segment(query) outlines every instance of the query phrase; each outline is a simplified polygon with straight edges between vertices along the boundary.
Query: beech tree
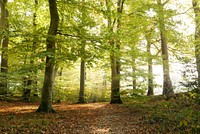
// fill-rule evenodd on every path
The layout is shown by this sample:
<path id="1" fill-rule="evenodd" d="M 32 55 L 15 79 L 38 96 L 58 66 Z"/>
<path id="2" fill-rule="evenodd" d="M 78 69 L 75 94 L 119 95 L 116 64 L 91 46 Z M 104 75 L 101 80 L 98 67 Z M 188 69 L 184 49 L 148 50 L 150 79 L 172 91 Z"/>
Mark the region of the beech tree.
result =
<path id="1" fill-rule="evenodd" d="M 145 37 L 147 42 L 147 51 L 148 57 L 147 55 L 148 70 L 148 90 L 147 95 L 154 95 L 153 84 L 153 61 L 151 51 L 152 40 L 151 42 L 152 38 L 152 30 L 154 29 L 150 28 L 150 29 L 146 31 Z"/>
<path id="2" fill-rule="evenodd" d="M 80 73 L 80 87 L 79 96 L 78 103 L 85 103 L 85 76 L 86 78 L 85 73 L 86 73 L 85 68 L 86 70 L 85 60 L 86 56 L 85 55 L 85 51 L 86 41 L 82 39 L 81 44 L 82 45 L 81 48 L 80 52 L 81 54 L 81 58 Z M 83 24 L 79 24 L 83 26 L 81 27 L 80 25 L 80 27 L 82 30 L 83 33 L 85 31 L 84 26 L 85 26 L 84 23 L 84 19 L 86 19 L 86 14 L 84 9 L 83 8 L 85 1 L 86 0 L 82 0 L 82 5 L 81 16 L 80 20 L 81 18 L 81 23 Z"/>
<path id="3" fill-rule="evenodd" d="M 106 4 L 108 13 L 108 19 L 107 17 L 108 23 L 109 34 L 111 35 L 109 42 L 111 49 L 110 55 L 111 67 L 111 99 L 110 103 L 113 104 L 113 103 L 117 103 L 121 104 L 122 102 L 121 98 L 120 97 L 120 61 L 120 38 L 118 38 L 115 40 L 112 36 L 114 35 L 115 21 L 116 20 L 112 20 L 111 11 L 111 7 L 112 3 L 110 0 L 106 0 Z M 117 5 L 117 14 L 116 23 L 117 30 L 116 32 L 118 36 L 120 31 L 121 25 L 121 16 L 123 8 L 123 5 L 125 0 L 118 0 Z"/>
<path id="4" fill-rule="evenodd" d="M 54 75 L 55 57 L 55 53 L 56 47 L 55 42 L 55 37 L 57 33 L 59 21 L 59 17 L 58 13 L 56 0 L 49 0 L 49 4 L 50 16 L 51 20 L 50 21 L 50 26 L 49 28 L 47 40 L 46 39 L 47 44 L 46 48 L 47 48 L 46 52 L 47 52 L 46 60 L 46 64 L 44 80 L 43 86 L 42 93 L 41 103 L 38 109 L 37 108 L 37 112 L 55 112 L 53 108 L 52 107 L 52 94 L 54 82 Z"/>
<path id="5" fill-rule="evenodd" d="M 195 53 L 196 61 L 198 76 L 198 81 L 197 79 L 198 83 L 198 87 L 200 87 L 200 5 L 198 0 L 192 0 L 192 3 L 195 16 Z"/>
<path id="6" fill-rule="evenodd" d="M 7 76 L 8 72 L 8 45 L 9 39 L 8 34 L 9 30 L 8 13 L 7 7 L 6 9 L 7 3 L 9 1 L 5 0 L 0 0 L 1 13 L 0 26 L 0 33 L 1 31 L 0 38 L 0 42 L 2 46 L 1 49 L 2 47 L 1 62 L 1 73 L 0 80 L 1 78 L 0 87 L 0 94 L 6 94 L 7 92 L 8 84 L 8 80 Z"/>
<path id="7" fill-rule="evenodd" d="M 34 6 L 33 21 L 33 30 L 34 34 L 33 39 L 33 43 L 31 47 L 32 52 L 30 62 L 30 66 L 31 66 L 29 70 L 29 74 L 27 79 L 25 78 L 24 84 L 23 96 L 22 96 L 24 101 L 30 101 L 31 97 L 31 90 L 34 88 L 31 88 L 35 86 L 33 85 L 37 82 L 34 79 L 35 74 L 34 76 L 35 73 L 36 75 L 36 71 L 34 70 L 37 70 L 32 67 L 34 67 L 34 63 L 35 61 L 34 56 L 37 46 L 38 42 L 37 35 L 35 34 L 37 30 L 37 24 L 36 22 L 37 16 L 38 0 L 35 0 L 34 3 L 35 3 Z"/>
<path id="8" fill-rule="evenodd" d="M 163 95 L 166 95 L 167 98 L 171 97 L 174 93 L 171 80 L 170 76 L 169 63 L 168 47 L 167 40 L 167 33 L 165 25 L 165 19 L 164 14 L 165 14 L 164 10 L 164 6 L 166 3 L 167 2 L 162 3 L 161 0 L 157 0 L 158 8 L 157 15 L 158 13 L 158 20 L 160 33 L 161 45 L 162 53 L 163 75 Z"/>

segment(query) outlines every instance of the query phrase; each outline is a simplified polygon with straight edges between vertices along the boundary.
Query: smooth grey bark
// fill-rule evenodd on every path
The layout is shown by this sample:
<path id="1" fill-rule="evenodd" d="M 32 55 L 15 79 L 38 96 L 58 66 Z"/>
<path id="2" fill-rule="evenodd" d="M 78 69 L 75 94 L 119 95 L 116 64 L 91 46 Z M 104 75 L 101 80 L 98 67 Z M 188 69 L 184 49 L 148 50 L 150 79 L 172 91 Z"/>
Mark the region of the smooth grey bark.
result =
<path id="1" fill-rule="evenodd" d="M 80 72 L 80 87 L 79 96 L 78 103 L 85 103 L 85 93 L 84 95 L 85 87 L 85 60 L 82 59 L 81 61 Z"/>
<path id="2" fill-rule="evenodd" d="M 162 2 L 161 4 L 161 0 L 156 1 L 158 2 L 159 9 L 158 13 L 159 21 L 159 26 L 161 42 L 162 55 L 163 69 L 163 93 L 161 93 L 167 97 L 167 99 L 172 97 L 174 93 L 171 80 L 170 77 L 169 63 L 168 52 L 167 35 L 166 36 L 167 31 L 166 33 L 164 14 L 164 8 Z"/>
<path id="3" fill-rule="evenodd" d="M 136 90 L 136 86 L 137 82 L 136 79 L 137 81 L 136 74 L 136 60 L 134 56 L 132 56 L 132 86 L 133 90 Z"/>
<path id="4" fill-rule="evenodd" d="M 1 78 L 0 85 L 0 94 L 7 94 L 8 86 L 8 80 L 7 76 L 8 70 L 8 47 L 9 39 L 8 34 L 9 30 L 8 13 L 8 11 L 6 7 L 7 3 L 7 0 L 0 0 L 1 1 L 0 5 L 1 7 L 1 11 L 0 28 L 0 32 L 4 33 L 2 34 L 4 35 L 0 34 L 0 42 L 2 46 L 1 63 L 1 73 L 0 80 Z"/>
<path id="5" fill-rule="evenodd" d="M 111 63 L 111 99 L 110 103 L 112 104 L 115 103 L 113 104 L 117 103 L 121 104 L 122 102 L 121 98 L 120 97 L 120 92 L 119 94 L 120 90 L 120 68 L 119 63 L 117 63 L 116 59 L 114 54 L 112 54 L 110 55 Z M 113 45 L 111 42 L 110 45 Z"/>
<path id="6" fill-rule="evenodd" d="M 116 50 L 119 53 L 117 53 L 113 51 L 110 52 L 111 68 L 111 99 L 110 103 L 113 104 L 121 104 L 123 103 L 120 96 L 120 66 L 121 68 L 120 61 L 120 39 L 118 39 L 115 41 L 112 39 L 110 39 L 109 43 L 112 49 Z M 121 15 L 123 8 L 123 4 L 125 0 L 118 0 L 117 5 L 117 11 L 118 15 L 117 22 L 117 32 L 119 35 L 119 31 L 121 27 Z M 110 29 L 110 33 L 113 33 L 113 28 L 111 20 L 111 16 L 108 16 L 108 28 Z M 106 2 L 107 6 L 107 10 L 110 12 L 109 1 L 107 0 Z"/>
<path id="7" fill-rule="evenodd" d="M 85 51 L 86 41 L 82 39 L 81 44 L 82 45 L 81 48 L 81 58 L 80 73 L 80 83 L 79 96 L 78 103 L 85 103 L 85 84 L 86 72 L 85 68 L 86 70 L 85 59 L 86 61 L 85 56 Z M 80 26 L 82 30 L 81 33 L 82 31 L 82 35 L 83 34 L 85 30 L 84 29 L 84 23 L 83 25 L 85 18 L 86 20 L 86 14 L 82 5 L 81 11 L 82 15 L 81 13 L 81 25 L 83 26 Z M 85 2 L 85 0 L 82 0 L 82 4 L 86 3 Z"/>
<path id="8" fill-rule="evenodd" d="M 55 41 L 55 37 L 57 33 L 59 21 L 59 17 L 58 13 L 56 0 L 49 0 L 50 18 L 51 18 L 50 25 L 48 33 L 48 36 L 46 41 L 47 43 L 47 50 L 48 54 L 46 57 L 46 64 L 44 80 L 42 94 L 41 102 L 39 107 L 37 110 L 37 112 L 49 112 L 47 113 L 55 112 L 52 106 L 52 94 L 54 82 L 54 78 L 55 54 L 55 48 L 56 50 Z"/>
<path id="9" fill-rule="evenodd" d="M 154 95 L 153 82 L 153 61 L 151 51 L 151 43 L 150 39 L 151 41 L 151 36 L 150 35 L 146 35 L 147 45 L 147 50 L 148 58 L 147 56 L 148 64 L 148 90 L 147 94 L 148 96 L 153 95 Z M 150 32 L 149 34 L 151 34 Z"/>
<path id="10" fill-rule="evenodd" d="M 192 0 L 192 3 L 195 16 L 195 52 L 196 62 L 198 77 L 197 79 L 199 91 L 200 91 L 200 5 L 198 4 L 198 0 Z"/>

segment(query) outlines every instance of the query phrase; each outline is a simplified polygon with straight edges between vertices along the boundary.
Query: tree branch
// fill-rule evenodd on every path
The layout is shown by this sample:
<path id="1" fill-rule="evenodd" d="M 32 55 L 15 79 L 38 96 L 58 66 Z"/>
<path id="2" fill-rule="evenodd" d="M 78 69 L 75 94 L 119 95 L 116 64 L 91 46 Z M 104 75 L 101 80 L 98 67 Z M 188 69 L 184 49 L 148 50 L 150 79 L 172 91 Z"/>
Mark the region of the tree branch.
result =
<path id="1" fill-rule="evenodd" d="M 94 37 L 99 39 L 95 39 L 92 37 L 86 36 L 88 37 L 81 35 L 75 35 L 66 33 L 58 32 L 57 33 L 57 34 L 62 35 L 69 37 L 81 39 L 85 39 L 91 41 L 91 42 L 95 42 L 102 43 L 102 41 L 100 41 L 104 39 L 102 38 L 96 37 Z"/>

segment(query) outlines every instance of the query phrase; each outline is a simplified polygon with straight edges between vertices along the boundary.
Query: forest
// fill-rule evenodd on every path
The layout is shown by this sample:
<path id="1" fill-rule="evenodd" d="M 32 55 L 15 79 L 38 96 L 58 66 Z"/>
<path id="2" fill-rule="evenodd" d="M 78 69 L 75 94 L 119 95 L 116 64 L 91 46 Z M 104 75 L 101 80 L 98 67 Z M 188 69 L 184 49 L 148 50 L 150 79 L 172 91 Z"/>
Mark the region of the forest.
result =
<path id="1" fill-rule="evenodd" d="M 0 133 L 51 133 L 84 134 L 108 134 L 112 133 L 125 134 L 184 133 L 200 134 L 200 4 L 199 0 L 0 0 L 0 113 Z"/>

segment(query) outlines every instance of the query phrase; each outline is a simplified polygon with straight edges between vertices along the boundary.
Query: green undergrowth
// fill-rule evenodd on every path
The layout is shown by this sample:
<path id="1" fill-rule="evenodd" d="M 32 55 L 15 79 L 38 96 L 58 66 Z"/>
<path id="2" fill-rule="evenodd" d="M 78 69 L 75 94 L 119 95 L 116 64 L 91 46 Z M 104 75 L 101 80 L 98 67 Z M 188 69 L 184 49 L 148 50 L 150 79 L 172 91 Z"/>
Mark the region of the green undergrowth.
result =
<path id="1" fill-rule="evenodd" d="M 191 96 L 182 94 L 179 94 L 169 100 L 167 100 L 162 96 L 149 96 L 151 97 L 143 96 L 138 97 L 136 96 L 133 97 L 125 100 L 127 101 L 121 106 L 129 108 L 134 109 L 141 114 L 143 123 L 147 124 L 150 126 L 158 126 L 158 133 L 166 133 L 170 132 L 188 134 L 188 133 L 195 134 L 200 134 L 200 105 L 197 103 L 195 101 Z"/>

